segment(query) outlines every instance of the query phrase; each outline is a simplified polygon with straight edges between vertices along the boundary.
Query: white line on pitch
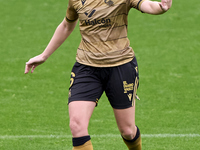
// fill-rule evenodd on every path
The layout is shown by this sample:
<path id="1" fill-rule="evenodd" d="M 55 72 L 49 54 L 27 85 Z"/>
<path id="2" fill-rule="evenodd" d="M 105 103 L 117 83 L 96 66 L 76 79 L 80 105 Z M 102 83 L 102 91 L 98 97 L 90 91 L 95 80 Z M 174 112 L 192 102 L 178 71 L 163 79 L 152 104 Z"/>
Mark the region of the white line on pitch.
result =
<path id="1" fill-rule="evenodd" d="M 69 135 L 0 135 L 0 139 L 12 139 L 29 138 L 70 138 L 73 136 Z M 189 138 L 196 137 L 200 137 L 200 134 L 141 134 L 142 138 L 173 138 L 178 137 L 176 138 L 184 137 L 188 137 L 186 138 L 191 137 Z M 120 135 L 116 134 L 104 134 L 98 135 L 94 134 L 96 135 L 91 135 L 91 137 L 120 137 Z"/>

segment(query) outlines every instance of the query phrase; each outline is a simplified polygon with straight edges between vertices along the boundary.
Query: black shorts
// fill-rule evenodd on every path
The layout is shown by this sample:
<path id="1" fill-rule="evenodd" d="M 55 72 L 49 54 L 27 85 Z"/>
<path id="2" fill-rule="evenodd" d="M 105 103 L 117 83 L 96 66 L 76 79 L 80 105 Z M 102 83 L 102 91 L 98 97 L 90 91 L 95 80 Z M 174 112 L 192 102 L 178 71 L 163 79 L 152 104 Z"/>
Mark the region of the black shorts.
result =
<path id="1" fill-rule="evenodd" d="M 139 78 L 138 75 L 138 68 L 136 59 L 135 57 L 132 61 L 123 65 L 118 66 L 114 67 L 102 67 L 104 68 L 97 67 L 93 67 L 84 65 L 77 62 L 74 65 L 71 74 L 70 86 L 69 91 L 69 103 L 73 101 L 95 101 L 97 104 L 104 90 L 112 107 L 116 109 L 124 109 L 133 106 L 136 95 L 136 90 L 137 92 Z"/>

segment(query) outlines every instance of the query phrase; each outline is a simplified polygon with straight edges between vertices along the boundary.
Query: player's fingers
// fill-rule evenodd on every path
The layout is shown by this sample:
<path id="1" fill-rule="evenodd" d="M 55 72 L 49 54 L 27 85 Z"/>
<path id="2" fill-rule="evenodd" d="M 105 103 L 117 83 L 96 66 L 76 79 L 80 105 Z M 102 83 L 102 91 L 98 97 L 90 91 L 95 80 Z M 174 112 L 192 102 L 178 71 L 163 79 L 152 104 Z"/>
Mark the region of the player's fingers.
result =
<path id="1" fill-rule="evenodd" d="M 162 0 L 162 2 L 160 4 L 161 9 L 166 12 L 167 11 L 170 9 L 172 2 L 172 0 Z"/>
<path id="2" fill-rule="evenodd" d="M 172 0 L 165 0 L 165 3 L 164 4 L 169 7 L 171 6 L 172 2 Z"/>
<path id="3" fill-rule="evenodd" d="M 164 5 L 162 6 L 166 6 L 167 0 L 164 0 L 162 4 Z"/>
<path id="4" fill-rule="evenodd" d="M 163 6 L 166 6 L 169 2 L 169 0 L 163 0 L 162 3 Z"/>
<path id="5" fill-rule="evenodd" d="M 30 65 L 26 64 L 25 68 L 25 72 L 23 73 L 27 74 L 30 70 L 32 67 L 32 65 Z"/>
<path id="6" fill-rule="evenodd" d="M 31 72 L 32 73 L 33 73 L 35 69 L 38 65 L 33 65 Z"/>

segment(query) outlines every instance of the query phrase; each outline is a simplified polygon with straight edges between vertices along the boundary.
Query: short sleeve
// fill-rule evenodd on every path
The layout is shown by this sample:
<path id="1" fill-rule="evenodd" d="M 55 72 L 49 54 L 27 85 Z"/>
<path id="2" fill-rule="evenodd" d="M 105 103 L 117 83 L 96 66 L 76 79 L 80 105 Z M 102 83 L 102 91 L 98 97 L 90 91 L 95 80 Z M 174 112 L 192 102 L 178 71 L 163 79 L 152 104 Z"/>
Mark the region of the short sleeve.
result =
<path id="1" fill-rule="evenodd" d="M 130 0 L 131 7 L 136 9 L 139 10 L 140 10 L 141 4 L 146 0 Z"/>
<path id="2" fill-rule="evenodd" d="M 66 20 L 69 22 L 73 22 L 77 20 L 78 19 L 78 15 L 76 11 L 73 6 L 73 2 L 74 1 L 70 0 L 69 1 L 66 14 Z"/>

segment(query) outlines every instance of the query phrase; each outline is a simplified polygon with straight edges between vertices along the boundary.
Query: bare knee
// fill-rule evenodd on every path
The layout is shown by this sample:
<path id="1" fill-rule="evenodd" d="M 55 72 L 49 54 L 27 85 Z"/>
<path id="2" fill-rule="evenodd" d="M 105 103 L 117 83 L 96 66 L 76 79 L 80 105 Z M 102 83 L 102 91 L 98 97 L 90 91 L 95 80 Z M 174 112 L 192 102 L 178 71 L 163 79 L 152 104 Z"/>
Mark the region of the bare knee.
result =
<path id="1" fill-rule="evenodd" d="M 124 138 L 128 140 L 132 140 L 136 135 L 137 130 L 136 126 L 132 128 L 131 127 L 127 127 L 122 129 L 120 129 L 121 134 Z"/>
<path id="2" fill-rule="evenodd" d="M 70 122 L 69 126 L 72 133 L 72 135 L 76 134 L 77 131 L 78 133 L 81 129 L 80 124 L 79 126 L 80 123 L 78 121 L 74 120 L 70 120 Z"/>
<path id="3" fill-rule="evenodd" d="M 69 126 L 72 134 L 74 137 L 78 137 L 86 135 L 88 135 L 88 131 L 87 130 L 88 124 L 85 122 L 80 120 L 80 119 L 73 117 L 71 119 L 70 117 L 70 122 Z"/>

